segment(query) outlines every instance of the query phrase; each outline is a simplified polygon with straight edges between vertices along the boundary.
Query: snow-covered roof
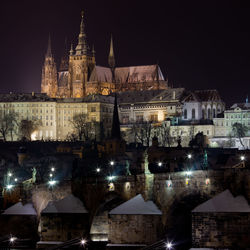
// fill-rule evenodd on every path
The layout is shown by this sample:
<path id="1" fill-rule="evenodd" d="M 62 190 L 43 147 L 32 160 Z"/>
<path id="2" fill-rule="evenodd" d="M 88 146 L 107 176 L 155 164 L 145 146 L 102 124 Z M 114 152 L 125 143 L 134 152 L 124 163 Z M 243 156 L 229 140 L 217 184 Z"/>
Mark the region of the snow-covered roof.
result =
<path id="1" fill-rule="evenodd" d="M 88 213 L 88 212 L 81 201 L 81 200 L 74 196 L 74 195 L 71 194 L 60 200 L 54 201 L 50 201 L 46 207 L 47 208 L 43 209 L 41 213 L 77 213 Z"/>
<path id="2" fill-rule="evenodd" d="M 22 202 L 19 202 L 14 205 L 10 207 L 3 212 L 3 215 L 37 215 L 37 214 L 34 208 L 32 203 L 28 203 L 24 205 L 23 206 Z"/>
<path id="3" fill-rule="evenodd" d="M 246 199 L 242 196 L 233 197 L 233 196 L 229 190 L 228 189 L 223 192 L 217 195 L 211 199 L 203 203 L 195 208 L 192 212 L 250 212 L 250 207 Z"/>
<path id="4" fill-rule="evenodd" d="M 145 202 L 141 194 L 138 195 L 110 211 L 109 214 L 128 214 L 147 215 L 161 215 L 162 213 L 153 202 L 154 201 L 147 201 Z"/>

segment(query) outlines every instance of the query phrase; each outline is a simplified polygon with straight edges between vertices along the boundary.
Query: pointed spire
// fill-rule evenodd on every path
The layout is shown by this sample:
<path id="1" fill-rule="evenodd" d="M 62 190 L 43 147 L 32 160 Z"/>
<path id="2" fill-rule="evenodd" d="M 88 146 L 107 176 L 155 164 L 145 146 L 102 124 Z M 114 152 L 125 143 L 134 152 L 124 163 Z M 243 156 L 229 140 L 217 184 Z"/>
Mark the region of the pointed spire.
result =
<path id="1" fill-rule="evenodd" d="M 81 17 L 80 32 L 78 38 L 78 45 L 76 47 L 76 54 L 79 55 L 83 54 L 87 54 L 88 46 L 87 47 L 86 35 L 84 29 L 84 11 L 81 12 Z"/>
<path id="2" fill-rule="evenodd" d="M 115 60 L 113 46 L 113 39 L 111 34 L 110 50 L 109 53 L 108 62 L 111 69 L 114 69 L 115 67 Z"/>
<path id="3" fill-rule="evenodd" d="M 73 43 L 71 43 L 70 55 L 73 55 L 74 54 Z"/>
<path id="4" fill-rule="evenodd" d="M 118 110 L 117 101 L 117 95 L 115 94 L 114 108 L 113 113 L 112 129 L 111 132 L 111 138 L 116 139 L 121 139 L 120 126 Z"/>
<path id="5" fill-rule="evenodd" d="M 51 40 L 50 35 L 49 33 L 48 43 L 47 52 L 46 53 L 46 57 L 52 57 L 51 46 Z"/>
<path id="6" fill-rule="evenodd" d="M 95 56 L 95 54 L 96 52 L 94 48 L 94 43 L 92 46 L 92 54 L 94 58 Z"/>

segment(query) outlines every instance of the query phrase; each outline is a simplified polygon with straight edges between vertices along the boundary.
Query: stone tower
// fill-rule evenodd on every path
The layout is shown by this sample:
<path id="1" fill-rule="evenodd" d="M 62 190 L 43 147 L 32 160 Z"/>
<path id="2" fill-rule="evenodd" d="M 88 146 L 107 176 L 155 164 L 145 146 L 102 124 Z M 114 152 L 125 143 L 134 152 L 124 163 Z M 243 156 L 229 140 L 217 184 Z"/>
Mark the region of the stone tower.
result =
<path id="1" fill-rule="evenodd" d="M 70 54 L 69 59 L 69 77 L 68 82 L 69 86 L 68 87 L 70 91 L 70 97 L 76 98 L 80 97 L 84 97 L 86 95 L 85 88 L 85 87 L 90 76 L 90 74 L 93 69 L 95 65 L 95 53 L 91 52 L 87 43 L 86 35 L 84 29 L 84 13 L 82 10 L 81 17 L 80 31 L 78 39 L 78 43 L 74 52 L 73 46 L 71 46 Z"/>
<path id="2" fill-rule="evenodd" d="M 45 57 L 44 65 L 42 71 L 41 91 L 42 93 L 46 93 L 47 94 L 51 97 L 56 97 L 57 93 L 57 70 L 55 61 L 51 51 L 51 41 L 49 36 L 48 44 L 48 48 Z"/>

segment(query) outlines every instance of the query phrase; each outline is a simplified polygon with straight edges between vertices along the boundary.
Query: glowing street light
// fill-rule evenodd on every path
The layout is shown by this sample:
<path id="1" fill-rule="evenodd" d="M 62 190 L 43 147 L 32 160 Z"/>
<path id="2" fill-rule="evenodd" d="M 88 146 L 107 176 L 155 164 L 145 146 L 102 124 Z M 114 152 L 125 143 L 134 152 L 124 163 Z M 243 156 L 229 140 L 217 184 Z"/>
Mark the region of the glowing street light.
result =
<path id="1" fill-rule="evenodd" d="M 186 174 L 189 178 L 192 174 L 192 172 L 190 171 L 186 171 Z"/>
<path id="2" fill-rule="evenodd" d="M 114 165 L 114 161 L 110 161 L 110 165 L 113 166 Z"/>
<path id="3" fill-rule="evenodd" d="M 48 182 L 50 186 L 54 186 L 56 183 L 56 181 L 55 180 L 51 180 Z"/>
<path id="4" fill-rule="evenodd" d="M 9 171 L 8 176 L 11 177 L 12 175 L 11 171 L 10 173 Z"/>
<path id="5" fill-rule="evenodd" d="M 19 180 L 16 178 L 13 180 L 16 182 Z"/>
<path id="6" fill-rule="evenodd" d="M 241 161 L 244 161 L 245 160 L 245 156 L 241 155 L 243 156 L 240 156 Z"/>
<path id="7" fill-rule="evenodd" d="M 112 181 L 115 177 L 116 176 L 110 176 L 109 175 L 108 180 Z"/>
<path id="8" fill-rule="evenodd" d="M 17 238 L 12 236 L 11 236 L 9 240 L 11 244 L 12 243 L 13 244 Z"/>
<path id="9" fill-rule="evenodd" d="M 54 172 L 55 170 L 54 166 L 53 168 L 52 166 L 51 171 Z"/>
<path id="10" fill-rule="evenodd" d="M 86 240 L 82 239 L 80 242 L 80 243 L 83 247 L 86 243 Z"/>
<path id="11" fill-rule="evenodd" d="M 191 156 L 193 155 L 189 154 L 187 155 L 188 159 L 191 159 L 193 157 Z"/>
<path id="12" fill-rule="evenodd" d="M 97 168 L 96 171 L 97 172 L 99 173 L 101 170 L 100 168 Z"/>
<path id="13" fill-rule="evenodd" d="M 167 250 L 172 249 L 173 245 L 171 242 L 167 242 L 169 243 L 166 243 L 166 248 L 169 249 Z"/>
<path id="14" fill-rule="evenodd" d="M 53 174 L 51 172 L 49 176 L 52 177 L 53 177 Z"/>
<path id="15" fill-rule="evenodd" d="M 158 165 L 160 168 L 162 166 L 162 162 L 159 162 Z"/>

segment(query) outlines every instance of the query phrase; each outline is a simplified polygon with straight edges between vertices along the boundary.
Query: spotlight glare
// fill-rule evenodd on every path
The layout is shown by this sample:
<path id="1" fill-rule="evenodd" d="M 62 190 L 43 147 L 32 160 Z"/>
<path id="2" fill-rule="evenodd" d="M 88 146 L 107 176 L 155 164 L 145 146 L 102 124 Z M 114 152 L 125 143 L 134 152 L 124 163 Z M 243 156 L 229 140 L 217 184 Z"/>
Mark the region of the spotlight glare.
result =
<path id="1" fill-rule="evenodd" d="M 14 243 L 14 241 L 18 238 L 14 237 L 10 237 L 9 241 L 12 243 Z"/>
<path id="2" fill-rule="evenodd" d="M 50 186 L 54 186 L 56 183 L 56 181 L 55 180 L 51 180 L 48 182 Z"/>
<path id="3" fill-rule="evenodd" d="M 19 180 L 16 178 L 13 180 L 16 182 Z"/>
<path id="4" fill-rule="evenodd" d="M 172 245 L 173 246 L 171 242 L 170 242 L 166 243 L 167 250 L 168 249 L 172 249 Z"/>
<path id="5" fill-rule="evenodd" d="M 100 168 L 98 168 L 97 167 L 96 172 L 100 172 Z"/>
<path id="6" fill-rule="evenodd" d="M 53 168 L 52 166 L 51 171 L 54 172 L 55 170 L 54 166 Z"/>
<path id="7" fill-rule="evenodd" d="M 110 164 L 112 167 L 114 165 L 114 161 L 111 161 Z"/>
<path id="8" fill-rule="evenodd" d="M 111 181 L 112 180 L 116 177 L 113 176 L 109 176 L 108 179 L 109 180 Z"/>
<path id="9" fill-rule="evenodd" d="M 188 177 L 191 176 L 192 172 L 190 171 L 186 171 L 186 174 Z"/>
<path id="10" fill-rule="evenodd" d="M 8 173 L 8 176 L 11 177 L 12 175 L 12 173 Z"/>
<path id="11" fill-rule="evenodd" d="M 162 162 L 159 162 L 158 165 L 160 168 L 162 166 Z"/>
<path id="12" fill-rule="evenodd" d="M 5 187 L 9 190 L 13 188 L 13 185 L 10 184 Z"/>
<path id="13" fill-rule="evenodd" d="M 189 154 L 187 155 L 188 159 L 191 159 L 193 157 L 191 156 L 193 155 Z"/>

